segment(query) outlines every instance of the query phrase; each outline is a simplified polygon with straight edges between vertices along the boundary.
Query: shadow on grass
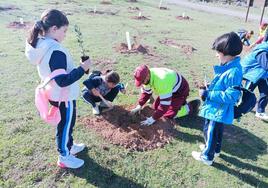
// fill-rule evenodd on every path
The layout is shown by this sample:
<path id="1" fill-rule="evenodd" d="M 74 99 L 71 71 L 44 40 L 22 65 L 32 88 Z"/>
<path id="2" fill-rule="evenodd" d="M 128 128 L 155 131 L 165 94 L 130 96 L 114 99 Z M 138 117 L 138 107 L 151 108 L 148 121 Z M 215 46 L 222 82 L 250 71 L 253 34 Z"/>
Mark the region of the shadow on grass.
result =
<path id="1" fill-rule="evenodd" d="M 240 169 L 236 170 L 234 169 L 219 163 L 213 163 L 213 167 L 232 175 L 236 177 L 242 181 L 252 186 L 257 187 L 268 187 L 268 183 L 260 180 L 256 177 L 252 175 L 245 173 L 241 172 L 241 169 L 251 171 L 253 171 L 257 174 L 258 174 L 267 178 L 268 176 L 268 169 L 266 169 L 259 167 L 246 163 L 242 162 L 239 160 L 233 157 L 222 154 L 221 153 L 221 158 L 225 160 L 227 162 L 235 166 Z"/>
<path id="2" fill-rule="evenodd" d="M 224 131 L 223 141 L 223 145 L 222 150 L 227 153 L 240 158 L 247 159 L 257 160 L 258 155 L 260 155 L 265 154 L 267 147 L 267 143 L 262 140 L 262 139 L 251 133 L 247 130 L 237 126 L 231 125 L 232 126 L 226 125 Z M 186 127 L 191 129 L 195 129 L 199 130 L 203 132 L 203 125 L 204 119 L 200 117 L 196 116 L 187 116 L 176 121 L 176 125 L 177 124 L 182 127 Z M 196 143 L 197 141 L 201 142 L 205 142 L 204 141 L 203 137 L 195 135 L 191 135 L 187 133 L 180 133 L 178 138 L 188 142 Z"/>
<path id="3" fill-rule="evenodd" d="M 57 176 L 61 177 L 63 175 L 61 174 L 69 173 L 86 180 L 87 182 L 88 183 L 100 188 L 118 188 L 122 187 L 122 188 L 126 187 L 131 188 L 143 188 L 144 186 L 134 182 L 134 181 L 125 177 L 120 176 L 116 174 L 111 170 L 100 165 L 88 156 L 88 152 L 86 148 L 85 151 L 81 152 L 78 156 L 78 158 L 82 158 L 85 162 L 84 166 L 78 169 L 73 170 L 71 169 L 61 169 Z"/>

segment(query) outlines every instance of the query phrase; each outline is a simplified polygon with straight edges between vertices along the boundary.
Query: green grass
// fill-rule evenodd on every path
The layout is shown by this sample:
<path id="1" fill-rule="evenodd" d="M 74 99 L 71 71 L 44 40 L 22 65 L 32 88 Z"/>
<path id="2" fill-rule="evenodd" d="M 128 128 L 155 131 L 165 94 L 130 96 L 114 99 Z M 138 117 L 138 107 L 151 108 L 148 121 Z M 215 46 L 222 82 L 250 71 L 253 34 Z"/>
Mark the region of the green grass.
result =
<path id="1" fill-rule="evenodd" d="M 157 9 L 158 1 L 142 0 L 132 4 L 122 0 L 113 0 L 111 5 L 100 5 L 99 1 L 83 0 L 72 3 L 49 4 L 45 1 L 35 1 L 27 0 L 23 1 L 10 0 L 9 3 L 18 6 L 19 10 L 0 12 L 0 24 L 1 28 L 0 63 L 1 86 L 0 99 L 0 187 L 117 187 L 241 187 L 268 187 L 268 156 L 267 152 L 268 132 L 267 124 L 256 119 L 253 113 L 249 113 L 240 123 L 235 122 L 233 127 L 226 127 L 225 131 L 222 156 L 216 159 L 215 163 L 211 168 L 194 161 L 191 157 L 191 150 L 198 150 L 198 144 L 203 142 L 202 131 L 202 123 L 200 118 L 182 120 L 177 127 L 177 137 L 169 144 L 163 148 L 145 152 L 131 152 L 123 148 L 109 144 L 93 131 L 78 123 L 74 132 L 74 138 L 87 144 L 88 149 L 79 155 L 85 162 L 85 166 L 78 170 L 62 170 L 55 167 L 57 155 L 54 137 L 55 129 L 45 124 L 38 118 L 34 104 L 34 90 L 39 80 L 35 66 L 30 65 L 24 55 L 24 45 L 26 34 L 25 30 L 13 30 L 6 27 L 9 22 L 18 20 L 22 16 L 26 22 L 37 20 L 45 8 L 57 8 L 74 14 L 69 16 L 70 24 L 68 35 L 63 45 L 69 49 L 78 65 L 80 55 L 73 31 L 74 24 L 78 24 L 83 32 L 86 46 L 92 59 L 114 59 L 117 63 L 112 67 L 120 73 L 123 81 L 129 83 L 129 96 L 120 95 L 115 103 L 127 105 L 135 103 L 139 92 L 134 86 L 132 75 L 136 66 L 143 63 L 154 66 L 165 66 L 176 70 L 183 74 L 189 81 L 191 88 L 190 97 L 197 97 L 197 89 L 192 86 L 196 78 L 202 82 L 205 72 L 212 79 L 212 66 L 218 63 L 214 53 L 211 49 L 211 44 L 216 37 L 225 32 L 235 31 L 241 27 L 257 29 L 258 22 L 244 23 L 242 19 L 230 18 L 226 16 L 215 15 L 186 9 L 172 5 L 167 11 Z M 125 40 L 125 31 L 130 31 L 131 36 L 137 35 L 142 45 L 148 45 L 156 56 L 151 59 L 140 54 L 124 55 L 117 53 L 113 47 Z M 177 49 L 162 45 L 158 42 L 166 38 L 171 38 L 183 44 L 189 44 L 198 49 L 189 59 Z M 96 5 L 98 9 L 121 10 L 116 16 L 100 15 L 92 16 L 85 13 Z M 145 16 L 149 16 L 151 20 L 145 21 L 138 21 L 129 18 L 139 13 L 128 13 L 128 6 L 138 6 Z M 79 99 L 78 104 L 78 116 L 82 117 L 90 115 L 92 110 Z M 179 21 L 174 18 L 184 12 L 191 17 L 193 21 Z M 103 146 L 110 148 L 104 151 Z M 85 77 L 80 82 L 82 87 L 82 81 Z"/>

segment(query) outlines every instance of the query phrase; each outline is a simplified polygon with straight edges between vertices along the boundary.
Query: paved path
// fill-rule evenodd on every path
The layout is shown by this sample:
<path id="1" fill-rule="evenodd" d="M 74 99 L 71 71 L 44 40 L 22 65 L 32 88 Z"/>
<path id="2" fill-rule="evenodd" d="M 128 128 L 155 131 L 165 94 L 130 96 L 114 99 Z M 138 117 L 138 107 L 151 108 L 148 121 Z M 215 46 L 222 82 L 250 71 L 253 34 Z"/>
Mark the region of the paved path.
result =
<path id="1" fill-rule="evenodd" d="M 226 15 L 240 18 L 245 19 L 246 14 L 246 10 L 247 8 L 245 6 L 245 12 L 238 11 L 232 10 L 226 8 L 222 8 L 220 7 L 207 5 L 206 3 L 193 3 L 188 1 L 182 0 L 167 0 L 168 3 L 170 3 L 185 7 L 190 8 L 196 10 L 203 11 L 211 13 L 218 14 Z M 249 15 L 248 20 L 255 20 L 259 21 L 261 15 L 254 15 L 249 12 Z"/>

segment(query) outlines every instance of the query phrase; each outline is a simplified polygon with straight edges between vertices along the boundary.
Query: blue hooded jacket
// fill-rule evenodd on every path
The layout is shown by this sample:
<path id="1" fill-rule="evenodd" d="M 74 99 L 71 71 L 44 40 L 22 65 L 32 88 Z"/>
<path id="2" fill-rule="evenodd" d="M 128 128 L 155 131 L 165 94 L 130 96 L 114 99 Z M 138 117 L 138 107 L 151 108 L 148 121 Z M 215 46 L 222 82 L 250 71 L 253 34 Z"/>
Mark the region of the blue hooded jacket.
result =
<path id="1" fill-rule="evenodd" d="M 264 42 L 256 46 L 251 53 L 244 58 L 241 62 L 242 70 L 243 74 L 243 78 L 244 78 L 254 83 L 255 83 L 261 78 L 267 78 L 268 76 L 267 72 L 263 67 L 262 69 L 261 63 L 257 61 L 257 55 L 262 52 L 265 51 L 268 53 L 268 42 Z"/>
<path id="2" fill-rule="evenodd" d="M 215 75 L 208 89 L 208 94 L 206 100 L 203 105 L 199 113 L 200 116 L 213 121 L 220 122 L 226 124 L 232 124 L 234 117 L 234 109 L 235 103 L 237 103 L 241 95 L 240 91 L 233 88 L 233 86 L 240 86 L 242 81 L 242 68 L 240 64 L 240 57 L 236 57 L 231 61 L 224 65 L 220 65 L 214 66 Z"/>

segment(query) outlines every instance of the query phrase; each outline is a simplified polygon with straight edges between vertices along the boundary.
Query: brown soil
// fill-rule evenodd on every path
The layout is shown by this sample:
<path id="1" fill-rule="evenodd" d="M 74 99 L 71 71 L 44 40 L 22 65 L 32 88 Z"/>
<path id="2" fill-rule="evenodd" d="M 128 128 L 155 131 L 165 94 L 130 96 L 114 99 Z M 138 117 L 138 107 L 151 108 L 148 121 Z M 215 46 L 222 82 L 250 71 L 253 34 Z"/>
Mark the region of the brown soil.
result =
<path id="1" fill-rule="evenodd" d="M 33 24 L 30 22 L 24 22 L 22 25 L 20 22 L 14 21 L 15 22 L 10 22 L 7 27 L 7 28 L 20 29 L 27 29 L 31 28 Z"/>
<path id="2" fill-rule="evenodd" d="M 134 16 L 130 18 L 133 18 L 131 19 L 142 20 L 151 20 L 147 17 L 143 16 Z"/>
<path id="3" fill-rule="evenodd" d="M 88 14 L 101 14 L 114 15 L 118 14 L 119 11 L 111 12 L 112 11 L 108 11 L 96 10 L 94 13 L 94 10 L 92 10 L 88 12 L 90 13 Z"/>
<path id="4" fill-rule="evenodd" d="M 132 44 L 131 46 L 131 50 L 128 50 L 128 45 L 126 43 L 122 43 L 116 47 L 116 51 L 122 53 L 128 53 L 126 54 L 135 53 L 140 53 L 149 55 L 153 55 L 149 53 L 149 50 L 147 46 L 144 46 L 140 44 Z"/>
<path id="5" fill-rule="evenodd" d="M 168 8 L 166 7 L 159 7 L 160 10 L 168 10 Z"/>
<path id="6" fill-rule="evenodd" d="M 188 21 L 192 20 L 194 20 L 188 16 L 183 16 L 185 17 L 181 16 L 176 16 L 176 19 L 181 20 L 190 20 Z"/>
<path id="7" fill-rule="evenodd" d="M 190 55 L 194 54 L 192 53 L 198 49 L 193 48 L 191 45 L 180 44 L 175 41 L 176 40 L 168 39 L 167 38 L 161 41 L 159 41 L 160 43 L 165 45 L 168 46 L 175 48 L 177 48 L 181 50 L 181 52 L 188 56 L 192 56 Z"/>
<path id="8" fill-rule="evenodd" d="M 100 4 L 104 4 L 108 5 L 112 4 L 112 2 L 108 0 L 109 1 L 106 0 L 104 0 L 100 2 Z"/>
<path id="9" fill-rule="evenodd" d="M 128 7 L 128 10 L 134 11 L 138 11 L 141 10 L 137 7 Z"/>
<path id="10" fill-rule="evenodd" d="M 152 115 L 153 111 L 150 107 L 145 107 L 140 114 L 135 115 L 131 116 L 129 113 L 130 107 L 125 107 L 115 106 L 113 110 L 103 113 L 99 116 L 91 117 L 86 117 L 80 120 L 88 128 L 92 129 L 98 134 L 105 138 L 104 139 L 113 144 L 122 146 L 133 151 L 143 151 L 150 150 L 161 147 L 170 142 L 172 138 L 177 135 L 177 131 L 174 127 L 173 123 L 169 120 L 161 119 L 151 126 L 141 126 L 140 121 L 144 120 L 148 117 Z"/>
<path id="11" fill-rule="evenodd" d="M 5 11 L 14 10 L 18 9 L 16 6 L 12 5 L 2 5 L 4 6 L 0 6 L 0 11 Z"/>

